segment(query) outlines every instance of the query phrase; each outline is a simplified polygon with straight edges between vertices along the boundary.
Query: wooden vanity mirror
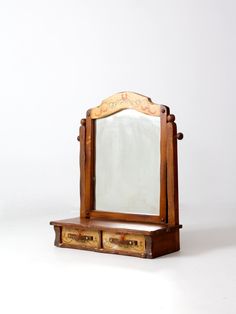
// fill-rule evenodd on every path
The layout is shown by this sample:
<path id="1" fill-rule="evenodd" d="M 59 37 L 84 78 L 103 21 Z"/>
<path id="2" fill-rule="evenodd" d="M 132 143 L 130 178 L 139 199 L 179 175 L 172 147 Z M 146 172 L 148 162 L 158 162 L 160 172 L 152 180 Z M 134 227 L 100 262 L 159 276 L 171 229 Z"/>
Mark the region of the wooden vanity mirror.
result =
<path id="1" fill-rule="evenodd" d="M 152 258 L 179 250 L 179 231 L 181 227 L 179 223 L 177 157 L 177 139 L 183 139 L 183 133 L 177 133 L 174 115 L 170 114 L 168 107 L 153 103 L 150 98 L 131 92 L 123 92 L 114 95 L 104 100 L 101 105 L 87 111 L 86 119 L 81 120 L 80 134 L 78 138 L 80 142 L 80 217 L 52 222 L 56 233 L 55 246 L 91 250 L 99 252 L 122 254 L 141 257 Z"/>

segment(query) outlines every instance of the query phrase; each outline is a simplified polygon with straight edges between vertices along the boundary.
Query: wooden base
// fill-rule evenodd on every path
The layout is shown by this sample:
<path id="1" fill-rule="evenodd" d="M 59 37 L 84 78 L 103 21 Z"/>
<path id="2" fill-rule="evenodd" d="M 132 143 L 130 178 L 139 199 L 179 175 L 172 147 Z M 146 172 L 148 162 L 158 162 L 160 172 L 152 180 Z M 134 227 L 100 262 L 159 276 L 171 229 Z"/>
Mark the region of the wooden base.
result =
<path id="1" fill-rule="evenodd" d="M 148 224 L 117 221 L 98 220 L 98 219 L 73 218 L 69 219 L 49 222 L 54 226 L 56 235 L 54 244 L 59 247 L 89 250 L 99 252 L 117 254 L 127 255 L 146 258 L 153 258 L 180 250 L 179 239 L 179 230 L 182 226 L 181 225 L 173 226 L 165 224 Z"/>

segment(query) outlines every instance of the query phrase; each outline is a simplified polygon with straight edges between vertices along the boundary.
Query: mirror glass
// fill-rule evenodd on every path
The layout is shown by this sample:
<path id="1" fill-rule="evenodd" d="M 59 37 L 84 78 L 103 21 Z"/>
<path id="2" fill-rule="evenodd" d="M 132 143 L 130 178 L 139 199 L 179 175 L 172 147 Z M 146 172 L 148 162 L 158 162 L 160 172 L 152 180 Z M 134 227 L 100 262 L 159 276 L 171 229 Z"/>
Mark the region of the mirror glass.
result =
<path id="1" fill-rule="evenodd" d="M 132 109 L 126 109 L 107 117 L 96 120 L 96 168 L 95 209 L 103 211 L 159 215 L 160 193 L 160 118 L 144 114 Z"/>

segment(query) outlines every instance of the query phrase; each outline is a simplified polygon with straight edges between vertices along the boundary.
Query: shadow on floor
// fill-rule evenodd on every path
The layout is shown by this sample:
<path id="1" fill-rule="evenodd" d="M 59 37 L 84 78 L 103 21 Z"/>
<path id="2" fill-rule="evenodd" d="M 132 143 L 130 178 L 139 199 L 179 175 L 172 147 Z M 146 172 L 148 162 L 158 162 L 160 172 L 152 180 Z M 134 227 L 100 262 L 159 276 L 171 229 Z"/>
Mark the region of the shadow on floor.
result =
<path id="1" fill-rule="evenodd" d="M 236 226 L 221 226 L 216 227 L 201 229 L 192 229 L 182 230 L 181 235 L 181 256 L 190 256 L 203 254 L 212 251 L 229 247 L 236 247 Z"/>

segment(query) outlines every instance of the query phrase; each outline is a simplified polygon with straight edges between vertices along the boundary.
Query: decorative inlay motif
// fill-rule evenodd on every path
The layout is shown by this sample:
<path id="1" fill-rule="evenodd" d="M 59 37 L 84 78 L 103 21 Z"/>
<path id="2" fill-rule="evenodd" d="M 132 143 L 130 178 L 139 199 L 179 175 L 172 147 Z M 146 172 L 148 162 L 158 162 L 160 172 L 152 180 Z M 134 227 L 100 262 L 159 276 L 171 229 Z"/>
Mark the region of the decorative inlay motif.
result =
<path id="1" fill-rule="evenodd" d="M 85 230 L 63 227 L 62 230 L 62 241 L 64 244 L 75 245 L 73 246 L 92 248 L 99 248 L 100 240 L 100 235 L 98 231 Z"/>
<path id="2" fill-rule="evenodd" d="M 113 233 L 104 231 L 103 234 L 103 245 L 104 249 L 115 250 L 123 251 L 128 252 L 139 253 L 144 254 L 145 252 L 145 236 L 143 235 L 129 234 Z"/>
<path id="3" fill-rule="evenodd" d="M 153 103 L 150 98 L 142 95 L 130 92 L 121 92 L 123 93 L 118 93 L 106 99 L 102 102 L 100 106 L 91 109 L 91 118 L 94 119 L 102 118 L 124 109 L 134 109 L 145 114 L 155 116 L 160 116 L 160 105 Z"/>

